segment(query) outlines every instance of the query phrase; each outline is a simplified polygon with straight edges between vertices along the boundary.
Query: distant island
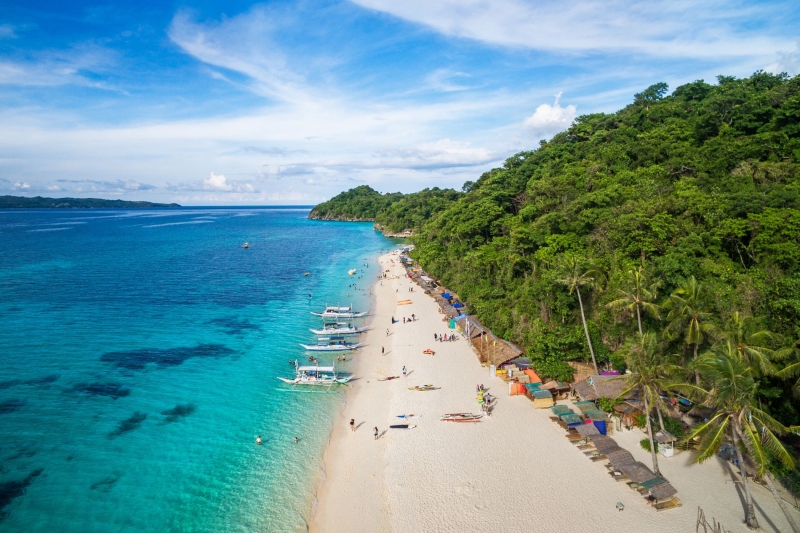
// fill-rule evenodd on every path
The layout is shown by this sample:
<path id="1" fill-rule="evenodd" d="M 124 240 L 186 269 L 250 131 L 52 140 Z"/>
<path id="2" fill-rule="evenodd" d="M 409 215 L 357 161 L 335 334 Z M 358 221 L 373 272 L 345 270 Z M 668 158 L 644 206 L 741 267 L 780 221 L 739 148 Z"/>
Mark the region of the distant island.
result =
<path id="1" fill-rule="evenodd" d="M 19 209 L 42 208 L 78 208 L 82 209 L 91 208 L 120 208 L 131 209 L 154 208 L 176 208 L 181 206 L 175 203 L 167 204 L 142 201 L 135 201 L 113 200 L 93 198 L 47 198 L 38 196 L 36 197 L 22 197 L 6 195 L 7 196 L 0 196 L 0 209 Z"/>

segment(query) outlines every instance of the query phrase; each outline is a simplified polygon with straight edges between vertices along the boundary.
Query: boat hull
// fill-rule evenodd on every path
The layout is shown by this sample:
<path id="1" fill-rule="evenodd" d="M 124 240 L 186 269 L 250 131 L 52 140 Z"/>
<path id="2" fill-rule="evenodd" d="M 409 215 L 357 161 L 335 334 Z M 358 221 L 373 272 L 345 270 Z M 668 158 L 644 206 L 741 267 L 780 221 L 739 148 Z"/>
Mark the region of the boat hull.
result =
<path id="1" fill-rule="evenodd" d="M 301 344 L 304 349 L 308 351 L 329 352 L 345 352 L 352 351 L 362 346 L 360 342 L 359 344 L 350 345 L 328 346 L 309 345 Z"/>

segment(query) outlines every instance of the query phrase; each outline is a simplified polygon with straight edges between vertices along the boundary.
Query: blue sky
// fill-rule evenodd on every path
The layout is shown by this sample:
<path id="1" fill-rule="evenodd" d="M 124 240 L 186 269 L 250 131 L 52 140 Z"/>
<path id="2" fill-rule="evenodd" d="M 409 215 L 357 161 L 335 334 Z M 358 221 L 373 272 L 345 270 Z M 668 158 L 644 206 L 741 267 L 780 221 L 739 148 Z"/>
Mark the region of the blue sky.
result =
<path id="1" fill-rule="evenodd" d="M 17 0 L 0 2 L 0 194 L 96 197 L 178 202 L 186 205 L 313 204 L 359 184 L 368 184 L 381 191 L 413 191 L 433 186 L 458 188 L 514 153 L 537 147 L 539 141 L 567 127 L 576 115 L 613 111 L 631 102 L 634 93 L 661 80 L 673 87 L 699 78 L 712 82 L 717 74 L 746 76 L 759 69 L 800 74 L 800 4 L 791 1 L 757 2 L 676 0 L 577 2 L 505 0 L 368 0 L 300 2 L 205 2 L 119 1 L 111 4 Z"/>

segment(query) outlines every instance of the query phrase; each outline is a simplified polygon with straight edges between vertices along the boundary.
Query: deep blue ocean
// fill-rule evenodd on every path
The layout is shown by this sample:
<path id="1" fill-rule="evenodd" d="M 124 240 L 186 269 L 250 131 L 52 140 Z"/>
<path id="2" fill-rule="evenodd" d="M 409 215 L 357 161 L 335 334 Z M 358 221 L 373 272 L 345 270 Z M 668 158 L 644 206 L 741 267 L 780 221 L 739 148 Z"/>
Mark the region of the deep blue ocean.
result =
<path id="1" fill-rule="evenodd" d="M 0 210 L 0 532 L 233 531 L 305 531 L 310 516 L 324 448 L 343 401 L 343 393 L 290 393 L 275 377 L 294 374 L 288 361 L 308 356 L 297 343 L 314 340 L 308 329 L 319 324 L 308 312 L 330 304 L 369 306 L 369 285 L 378 272 L 374 257 L 393 245 L 367 224 L 308 221 L 306 209 L 184 209 L 170 210 Z M 255 435 L 262 435 L 264 445 L 256 446 Z"/>

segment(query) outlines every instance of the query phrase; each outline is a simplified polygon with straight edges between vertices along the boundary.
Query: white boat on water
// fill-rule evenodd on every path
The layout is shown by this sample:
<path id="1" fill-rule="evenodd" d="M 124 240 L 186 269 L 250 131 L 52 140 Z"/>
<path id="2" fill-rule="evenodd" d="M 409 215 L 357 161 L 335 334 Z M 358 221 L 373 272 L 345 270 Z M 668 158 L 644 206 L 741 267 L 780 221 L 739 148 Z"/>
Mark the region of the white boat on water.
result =
<path id="1" fill-rule="evenodd" d="M 311 312 L 312 315 L 319 316 L 325 319 L 352 318 L 360 318 L 366 316 L 367 312 L 357 312 L 353 311 L 352 307 L 329 306 L 322 312 Z"/>
<path id="2" fill-rule="evenodd" d="M 348 342 L 344 336 L 327 336 L 325 337 L 319 337 L 317 345 L 311 345 L 301 344 L 306 350 L 311 351 L 337 352 L 352 351 L 364 345 L 361 342 L 353 343 Z"/>
<path id="3" fill-rule="evenodd" d="M 310 329 L 310 331 L 318 335 L 356 335 L 365 332 L 370 328 L 364 327 L 356 327 L 348 323 L 336 322 L 338 323 L 328 324 L 324 325 L 322 329 Z"/>
<path id="4" fill-rule="evenodd" d="M 296 385 L 323 386 L 330 386 L 338 384 L 346 384 L 352 379 L 352 375 L 343 376 L 339 376 L 334 366 L 327 367 L 315 366 L 299 366 L 297 361 L 295 361 L 295 378 L 289 378 L 279 377 L 277 378 L 287 384 Z"/>

